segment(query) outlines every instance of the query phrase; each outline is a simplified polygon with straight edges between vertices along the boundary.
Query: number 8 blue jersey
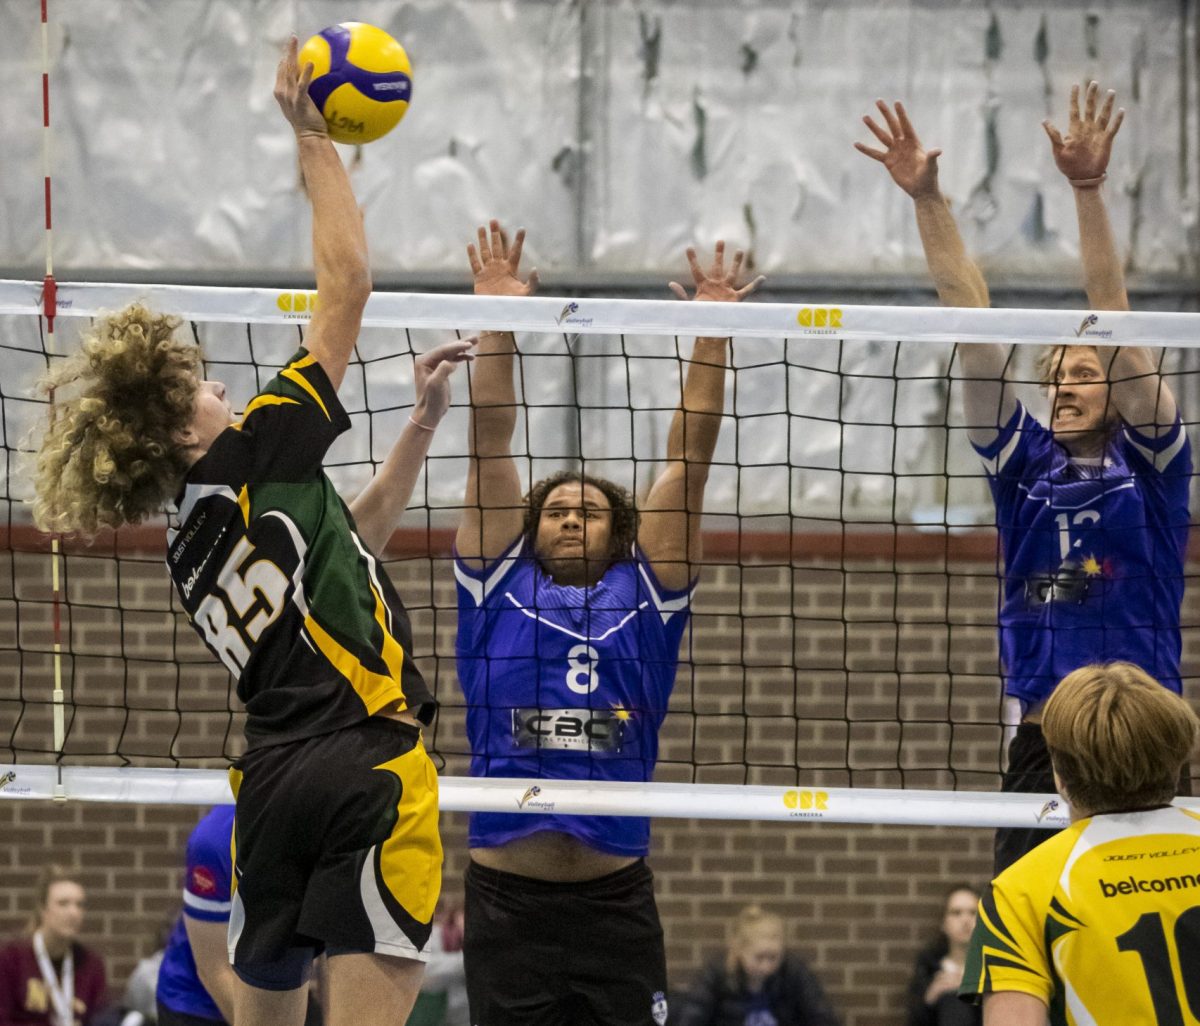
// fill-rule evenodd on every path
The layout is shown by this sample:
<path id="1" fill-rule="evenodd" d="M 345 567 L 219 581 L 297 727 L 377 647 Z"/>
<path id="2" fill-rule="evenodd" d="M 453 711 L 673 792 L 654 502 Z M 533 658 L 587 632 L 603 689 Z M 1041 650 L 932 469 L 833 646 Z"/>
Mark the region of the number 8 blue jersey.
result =
<path id="1" fill-rule="evenodd" d="M 994 499 L 1005 566 L 999 633 L 1006 692 L 1030 706 L 1042 702 L 1066 674 L 1089 663 L 1119 660 L 1134 662 L 1175 692 L 1180 692 L 1180 613 L 1189 522 L 1188 497 L 1192 469 L 1190 445 L 1180 419 L 1162 437 L 1146 437 L 1124 424 L 1109 442 L 1102 460 L 1074 460 L 1021 404 L 990 446 L 976 448 L 983 460 Z"/>
<path id="2" fill-rule="evenodd" d="M 499 560 L 478 572 L 455 560 L 458 600 L 457 672 L 465 695 L 473 776 L 644 781 L 651 778 L 658 756 L 658 734 L 675 680 L 681 641 L 690 613 L 691 591 L 668 591 L 659 584 L 646 558 L 635 546 L 632 557 L 614 564 L 596 585 L 586 588 L 556 584 L 544 571 L 523 536 Z M 472 847 L 496 846 L 542 830 L 565 831 L 598 850 L 617 855 L 644 856 L 649 850 L 649 819 L 636 817 L 554 816 L 516 812 L 475 814 L 470 817 L 469 840 Z"/>

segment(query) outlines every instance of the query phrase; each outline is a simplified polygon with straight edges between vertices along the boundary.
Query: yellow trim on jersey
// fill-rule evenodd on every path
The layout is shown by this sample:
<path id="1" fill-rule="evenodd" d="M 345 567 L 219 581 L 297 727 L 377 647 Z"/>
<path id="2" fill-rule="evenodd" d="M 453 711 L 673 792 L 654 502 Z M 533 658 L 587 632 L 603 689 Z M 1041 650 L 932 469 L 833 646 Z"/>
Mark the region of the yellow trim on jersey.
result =
<path id="1" fill-rule="evenodd" d="M 248 489 L 248 484 L 244 484 L 239 493 L 237 499 L 237 503 L 242 513 L 245 525 L 248 529 L 250 521 L 250 499 Z"/>
<path id="2" fill-rule="evenodd" d="M 375 618 L 384 639 L 380 655 L 389 673 L 385 676 L 366 668 L 356 656 L 341 645 L 308 613 L 305 620 L 305 628 L 321 652 L 329 661 L 350 683 L 366 706 L 368 714 L 372 714 L 387 704 L 403 697 L 399 684 L 404 657 L 403 647 L 387 629 L 386 620 L 388 612 L 386 604 L 372 583 L 370 589 L 375 601 Z"/>
<path id="3" fill-rule="evenodd" d="M 244 776 L 243 771 L 235 767 L 229 767 L 228 774 L 230 788 L 236 802 Z M 236 867 L 236 821 L 235 828 L 231 830 L 230 843 L 231 867 Z M 232 870 L 230 875 L 231 891 L 231 897 L 237 891 L 238 874 Z"/>
<path id="4" fill-rule="evenodd" d="M 309 394 L 318 405 L 328 419 L 332 419 L 325 404 L 313 386 L 298 370 L 311 366 L 317 362 L 311 354 L 281 370 L 280 376 L 298 385 Z"/>
<path id="5" fill-rule="evenodd" d="M 440 894 L 443 851 L 438 829 L 438 781 L 436 772 L 422 743 L 418 741 L 414 749 L 373 769 L 391 772 L 401 780 L 401 790 L 395 826 L 380 848 L 379 867 L 383 883 L 403 909 L 420 924 L 430 923 Z"/>
<path id="6" fill-rule="evenodd" d="M 289 404 L 300 405 L 300 401 L 289 397 L 266 394 L 260 394 L 249 403 L 243 413 L 242 419 L 230 426 L 237 430 L 241 430 L 245 422 L 254 411 L 266 406 Z"/>

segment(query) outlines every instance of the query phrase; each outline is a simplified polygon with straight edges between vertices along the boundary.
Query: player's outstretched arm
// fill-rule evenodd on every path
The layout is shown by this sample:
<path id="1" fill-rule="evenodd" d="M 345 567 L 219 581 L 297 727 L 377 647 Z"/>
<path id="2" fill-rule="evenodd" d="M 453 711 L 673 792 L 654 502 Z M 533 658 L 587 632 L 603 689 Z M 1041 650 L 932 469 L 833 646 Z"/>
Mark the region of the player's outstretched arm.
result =
<path id="1" fill-rule="evenodd" d="M 705 490 L 712 458 L 718 440 L 724 408 L 729 338 L 697 338 L 686 369 L 679 407 L 674 414 L 667 439 L 666 463 L 643 505 L 638 536 L 639 545 L 664 587 L 674 590 L 686 588 L 692 576 L 691 565 L 702 558 L 701 527 Z M 706 272 L 691 247 L 686 252 L 695 290 L 693 300 L 736 303 L 759 287 L 765 278 L 761 276 L 739 286 L 744 253 L 738 249 L 726 268 L 724 241 L 717 241 L 711 266 Z M 673 281 L 669 286 L 679 298 L 688 299 L 685 288 Z"/>
<path id="2" fill-rule="evenodd" d="M 1089 306 L 1102 310 L 1128 310 L 1129 306 L 1122 267 L 1107 211 L 1102 188 L 1116 135 L 1124 118 L 1124 109 L 1113 112 L 1115 93 L 1110 89 L 1098 110 L 1099 86 L 1093 81 L 1087 85 L 1085 107 L 1081 113 L 1079 86 L 1072 86 L 1070 97 L 1068 128 L 1064 138 L 1048 119 L 1042 123 L 1050 141 L 1056 166 L 1073 186 L 1080 234 L 1081 257 Z"/>
<path id="3" fill-rule="evenodd" d="M 990 305 L 989 291 L 981 272 L 967 252 L 947 199 L 940 191 L 937 162 L 942 152 L 940 148 L 925 150 L 901 101 L 896 102 L 893 109 L 881 98 L 875 103 L 885 124 L 881 126 L 868 114 L 862 121 L 882 145 L 882 149 L 855 142 L 858 151 L 884 165 L 895 183 L 913 199 L 918 227 L 928 267 L 943 306 L 985 308 Z M 1010 353 L 1008 346 L 978 343 L 960 346 L 957 352 L 963 385 L 963 408 L 972 441 L 984 446 L 994 439 L 1000 426 L 1013 415 L 1016 400 L 1003 380 Z"/>
<path id="4" fill-rule="evenodd" d="M 482 332 L 469 379 L 471 409 L 468 436 L 469 462 L 464 506 L 455 539 L 459 558 L 478 568 L 502 555 L 523 530 L 522 490 L 511 446 L 517 418 L 517 405 L 513 377 L 516 346 L 512 332 Z M 538 279 L 536 269 L 523 282 L 518 275 L 525 233 L 519 228 L 511 244 L 497 219 L 477 231 L 478 244 L 469 244 L 467 249 L 476 295 L 503 296 L 527 296 L 536 290 Z"/>
<path id="5" fill-rule="evenodd" d="M 472 358 L 476 338 L 448 342 L 417 357 L 414 362 L 415 404 L 408 422 L 370 482 L 350 505 L 360 537 L 373 552 L 382 552 L 408 505 L 437 427 L 449 408 L 451 395 L 450 376 L 459 364 Z"/>
<path id="6" fill-rule="evenodd" d="M 1048 120 L 1042 123 L 1051 143 L 1056 165 L 1073 187 L 1080 235 L 1080 253 L 1089 305 L 1096 310 L 1129 310 L 1129 305 L 1122 264 L 1108 214 L 1102 187 L 1116 136 L 1124 118 L 1124 109 L 1118 108 L 1114 115 L 1115 93 L 1109 89 L 1100 103 L 1098 85 L 1094 80 L 1087 85 L 1082 111 L 1079 86 L 1073 86 L 1070 94 L 1068 128 L 1065 138 Z M 1109 367 L 1113 403 L 1123 420 L 1149 436 L 1164 433 L 1173 427 L 1176 414 L 1175 398 L 1159 374 L 1158 354 L 1142 347 L 1098 347 L 1102 364 Z"/>
<path id="7" fill-rule="evenodd" d="M 278 67 L 274 95 L 297 137 L 300 165 L 313 213 L 313 255 L 319 302 L 306 337 L 306 347 L 321 365 L 335 388 L 339 387 L 359 334 L 362 312 L 372 288 L 362 216 L 356 202 L 346 170 L 329 137 L 326 124 L 307 92 L 314 71 L 311 64 L 298 68 L 298 40 L 293 36 Z"/>
<path id="8" fill-rule="evenodd" d="M 869 115 L 864 115 L 863 122 L 882 145 L 882 149 L 855 142 L 855 147 L 859 152 L 883 164 L 896 184 L 913 199 L 918 226 L 928 266 L 943 305 L 957 307 L 988 307 L 990 299 L 987 287 L 980 270 L 967 253 L 946 197 L 940 192 L 937 161 L 943 151 L 939 148 L 924 150 L 901 101 L 897 101 L 893 109 L 881 99 L 875 103 L 887 127 L 882 127 Z"/>

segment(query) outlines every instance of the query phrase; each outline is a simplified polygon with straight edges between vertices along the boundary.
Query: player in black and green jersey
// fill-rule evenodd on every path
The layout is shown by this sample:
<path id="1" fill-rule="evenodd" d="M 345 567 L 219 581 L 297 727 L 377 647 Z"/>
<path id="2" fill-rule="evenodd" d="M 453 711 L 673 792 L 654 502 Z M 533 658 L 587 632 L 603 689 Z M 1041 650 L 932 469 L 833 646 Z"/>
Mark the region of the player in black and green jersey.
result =
<path id="1" fill-rule="evenodd" d="M 307 90 L 313 67 L 299 71 L 294 37 L 276 75 L 275 96 L 296 133 L 302 172 L 313 209 L 314 264 L 320 300 L 302 348 L 235 421 L 220 383 L 200 380 L 199 353 L 171 336 L 179 321 L 135 306 L 102 321 L 56 378 L 56 413 L 39 452 L 37 518 L 45 528 L 93 533 L 97 527 L 137 522 L 175 497 L 179 524 L 169 537 L 168 567 L 184 607 L 203 640 L 231 671 L 247 711 L 247 752 L 230 773 L 237 804 L 230 958 L 243 985 L 235 995 L 235 1022 L 289 1026 L 304 1020 L 307 978 L 314 953 L 327 952 L 327 1022 L 334 1026 L 393 1026 L 406 1018 L 419 986 L 424 946 L 440 888 L 442 851 L 437 829 L 437 778 L 420 738 L 436 704 L 411 659 L 411 629 L 405 609 L 377 559 L 409 498 L 433 431 L 449 404 L 449 372 L 470 353 L 471 341 L 449 343 L 417 359 L 417 399 L 412 420 L 369 486 L 347 508 L 321 469 L 325 452 L 351 422 L 336 396 L 358 334 L 371 285 L 362 220 L 349 181 Z"/>
<path id="2" fill-rule="evenodd" d="M 984 1026 L 1112 1026 L 1196 1026 L 1200 1021 L 1200 812 L 1172 805 L 1181 774 L 1200 734 L 1200 721 L 1187 703 L 1130 662 L 1086 666 L 1064 677 L 1045 705 L 1042 724 L 1059 791 L 1071 806 L 1071 826 L 1044 842 L 1000 874 L 983 895 L 959 994 L 983 996 Z"/>

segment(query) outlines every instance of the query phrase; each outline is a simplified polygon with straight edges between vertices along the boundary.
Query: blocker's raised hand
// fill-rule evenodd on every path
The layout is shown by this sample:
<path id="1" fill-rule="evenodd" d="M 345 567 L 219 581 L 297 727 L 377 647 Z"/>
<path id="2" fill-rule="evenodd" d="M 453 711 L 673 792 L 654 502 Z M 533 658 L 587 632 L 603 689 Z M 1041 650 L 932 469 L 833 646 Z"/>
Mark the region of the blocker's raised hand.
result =
<path id="1" fill-rule="evenodd" d="M 525 236 L 524 228 L 518 229 L 513 242 L 509 244 L 507 234 L 496 219 L 492 219 L 487 226 L 480 226 L 477 231 L 478 246 L 474 243 L 468 244 L 467 253 L 474 280 L 474 293 L 481 295 L 504 296 L 529 296 L 536 291 L 538 284 L 538 274 L 536 270 L 531 271 L 524 282 L 519 277 L 519 267 Z"/>
<path id="2" fill-rule="evenodd" d="M 937 159 L 942 153 L 940 147 L 925 151 L 901 102 L 896 100 L 894 112 L 883 99 L 875 101 L 887 127 L 882 129 L 869 115 L 864 115 L 863 122 L 885 148 L 879 149 L 856 142 L 854 146 L 860 152 L 874 160 L 883 163 L 898 186 L 913 198 L 926 194 L 935 194 L 938 190 L 938 174 Z"/>
<path id="3" fill-rule="evenodd" d="M 1080 89 L 1078 85 L 1072 87 L 1070 96 L 1068 134 L 1064 138 L 1048 119 L 1042 123 L 1051 143 L 1056 166 L 1069 180 L 1090 182 L 1105 176 L 1115 138 L 1126 113 L 1122 107 L 1113 115 L 1115 92 L 1109 89 L 1098 111 L 1099 85 L 1093 80 L 1086 88 L 1085 107 L 1081 115 L 1079 99 Z"/>
<path id="4" fill-rule="evenodd" d="M 743 286 L 738 284 L 745 255 L 743 250 L 737 249 L 727 271 L 724 264 L 725 242 L 719 239 L 715 244 L 713 261 L 707 273 L 698 260 L 695 249 L 690 247 L 685 251 L 696 291 L 692 299 L 704 301 L 736 302 L 753 292 L 766 280 L 761 274 Z M 681 299 L 688 300 L 687 290 L 680 284 L 671 280 L 668 287 Z"/>

